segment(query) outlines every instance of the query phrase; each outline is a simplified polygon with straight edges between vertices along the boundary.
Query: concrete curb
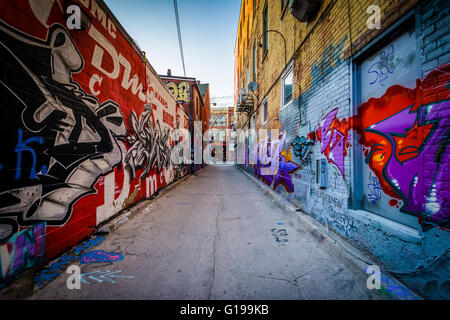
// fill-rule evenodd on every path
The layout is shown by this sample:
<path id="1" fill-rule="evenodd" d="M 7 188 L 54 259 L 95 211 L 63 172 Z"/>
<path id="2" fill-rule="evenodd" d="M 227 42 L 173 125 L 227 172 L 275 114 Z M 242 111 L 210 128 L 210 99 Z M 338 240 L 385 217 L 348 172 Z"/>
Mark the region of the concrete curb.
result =
<path id="1" fill-rule="evenodd" d="M 310 233 L 328 253 L 346 265 L 350 269 L 363 281 L 367 281 L 369 274 L 365 272 L 366 268 L 371 265 L 381 265 L 365 253 L 347 241 L 331 229 L 328 233 L 326 228 L 300 208 L 295 207 L 293 203 L 252 175 L 239 166 L 236 166 L 251 180 L 263 190 L 265 194 L 272 198 L 273 202 L 282 209 L 297 216 L 302 227 Z M 383 294 L 391 299 L 400 300 L 424 300 L 403 284 L 393 277 L 382 271 L 381 274 L 381 289 L 375 291 L 380 299 Z M 331 231 L 333 236 L 329 235 Z"/>

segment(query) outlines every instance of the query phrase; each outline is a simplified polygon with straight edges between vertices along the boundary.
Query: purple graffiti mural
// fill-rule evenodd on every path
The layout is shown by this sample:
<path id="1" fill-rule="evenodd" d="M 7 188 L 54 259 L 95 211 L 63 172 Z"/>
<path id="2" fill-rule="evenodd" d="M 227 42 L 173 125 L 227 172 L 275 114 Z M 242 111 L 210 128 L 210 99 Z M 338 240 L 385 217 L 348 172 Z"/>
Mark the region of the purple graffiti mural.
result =
<path id="1" fill-rule="evenodd" d="M 315 134 L 316 137 L 321 144 L 321 153 L 325 155 L 329 162 L 335 164 L 344 177 L 344 160 L 346 155 L 349 142 L 349 129 L 348 122 L 344 120 L 341 122 L 336 116 L 338 112 L 338 108 L 335 108 L 326 115 L 319 124 Z"/>
<path id="2" fill-rule="evenodd" d="M 275 190 L 279 185 L 283 186 L 287 193 L 294 193 L 294 186 L 291 175 L 301 167 L 291 160 L 286 160 L 289 158 L 285 152 L 286 151 L 281 151 L 283 147 L 285 139 L 285 133 L 280 133 L 280 140 L 271 141 L 268 139 L 263 139 L 257 144 L 252 153 L 253 161 L 257 160 L 254 166 L 254 171 L 255 175 L 269 185 Z M 272 148 L 273 143 L 276 147 Z M 278 157 L 278 162 L 276 161 L 276 157 Z"/>
<path id="3" fill-rule="evenodd" d="M 366 132 L 372 132 L 384 136 L 390 143 L 392 150 L 391 155 L 383 171 L 383 175 L 397 193 L 404 201 L 403 211 L 418 215 L 423 211 L 433 223 L 448 219 L 450 215 L 449 210 L 441 210 L 441 204 L 445 201 L 447 189 L 439 188 L 436 181 L 446 181 L 444 177 L 447 173 L 442 164 L 450 163 L 450 153 L 448 147 L 450 119 L 440 117 L 443 113 L 450 109 L 450 102 L 446 101 L 419 107 L 415 112 L 413 106 L 409 107 L 390 117 L 367 128 Z M 419 127 L 423 134 L 418 134 Z"/>
<path id="4" fill-rule="evenodd" d="M 287 161 L 284 155 L 280 154 L 279 167 L 275 175 L 263 175 L 261 172 L 261 168 L 267 167 L 271 165 L 263 165 L 258 161 L 254 168 L 256 176 L 260 178 L 275 189 L 279 186 L 283 186 L 288 193 L 294 193 L 294 186 L 291 175 L 301 167 L 295 163 L 291 161 Z"/>

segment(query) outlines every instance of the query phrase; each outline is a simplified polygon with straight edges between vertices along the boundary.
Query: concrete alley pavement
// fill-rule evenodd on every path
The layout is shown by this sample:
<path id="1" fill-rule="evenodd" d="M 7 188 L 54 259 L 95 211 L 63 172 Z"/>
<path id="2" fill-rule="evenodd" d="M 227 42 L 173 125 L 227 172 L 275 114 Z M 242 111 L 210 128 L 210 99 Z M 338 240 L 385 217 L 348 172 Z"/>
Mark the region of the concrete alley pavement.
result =
<path id="1" fill-rule="evenodd" d="M 122 254 L 125 258 L 121 261 L 80 265 L 83 274 L 97 275 L 103 272 L 110 272 L 113 281 L 87 279 L 87 283 L 81 283 L 81 290 L 69 290 L 66 285 L 68 274 L 64 273 L 44 287 L 36 291 L 30 299 L 379 299 L 366 286 L 367 275 L 361 270 L 353 268 L 329 255 L 314 237 L 298 224 L 298 218 L 280 208 L 252 181 L 237 168 L 228 166 L 209 166 L 201 171 L 199 175 L 188 178 L 160 196 L 133 218 L 112 233 L 95 249 Z"/>

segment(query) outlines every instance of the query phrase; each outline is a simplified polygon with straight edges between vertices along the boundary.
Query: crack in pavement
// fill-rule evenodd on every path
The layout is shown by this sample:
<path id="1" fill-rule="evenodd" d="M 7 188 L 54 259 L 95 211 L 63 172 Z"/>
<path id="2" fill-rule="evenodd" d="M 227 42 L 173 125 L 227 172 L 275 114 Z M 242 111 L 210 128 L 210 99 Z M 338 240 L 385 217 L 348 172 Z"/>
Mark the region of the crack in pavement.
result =
<path id="1" fill-rule="evenodd" d="M 221 202 L 219 208 L 219 210 L 217 211 L 215 227 L 216 233 L 215 231 L 213 246 L 213 264 L 212 279 L 208 295 L 208 300 L 210 300 L 213 285 L 215 281 L 216 258 L 216 248 L 217 238 L 219 233 L 218 222 L 219 215 L 222 210 L 223 212 L 224 206 L 224 195 L 222 194 L 221 198 Z"/>
<path id="2" fill-rule="evenodd" d="M 279 278 L 267 276 L 259 275 L 251 273 L 244 272 L 236 270 L 230 270 L 233 271 L 238 272 L 257 277 L 270 280 L 282 281 L 287 282 L 292 285 L 296 287 L 301 299 L 306 300 L 307 300 L 306 296 L 305 295 L 301 290 L 299 285 L 298 280 L 308 274 L 313 272 L 313 270 L 308 271 L 296 277 L 292 280 L 291 279 Z"/>

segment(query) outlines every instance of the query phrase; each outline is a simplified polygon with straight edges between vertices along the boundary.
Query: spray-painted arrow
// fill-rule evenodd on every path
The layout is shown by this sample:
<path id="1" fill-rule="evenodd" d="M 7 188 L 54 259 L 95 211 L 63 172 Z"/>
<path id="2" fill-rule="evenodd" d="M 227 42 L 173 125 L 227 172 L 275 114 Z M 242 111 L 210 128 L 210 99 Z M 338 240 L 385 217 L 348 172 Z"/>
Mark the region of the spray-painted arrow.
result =
<path id="1" fill-rule="evenodd" d="M 89 273 L 81 274 L 80 279 L 83 283 L 87 284 L 91 284 L 84 278 L 86 276 L 91 279 L 101 283 L 105 280 L 115 283 L 115 281 L 111 278 L 135 278 L 132 276 L 119 276 L 114 274 L 120 273 L 123 271 L 121 270 L 118 271 L 102 271 L 104 272 L 98 271 L 91 272 Z M 94 278 L 93 274 L 97 274 Z"/>

